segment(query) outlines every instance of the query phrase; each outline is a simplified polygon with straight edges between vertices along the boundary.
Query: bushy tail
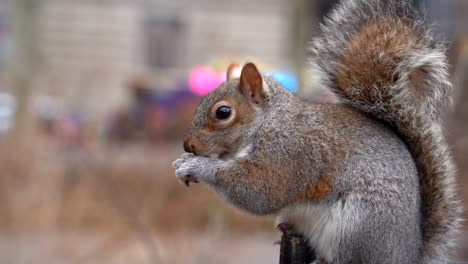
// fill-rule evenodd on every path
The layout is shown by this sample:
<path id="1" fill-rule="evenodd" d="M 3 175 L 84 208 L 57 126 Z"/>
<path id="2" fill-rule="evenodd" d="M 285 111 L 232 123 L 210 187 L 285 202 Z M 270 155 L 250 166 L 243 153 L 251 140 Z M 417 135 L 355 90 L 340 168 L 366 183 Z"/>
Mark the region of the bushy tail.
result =
<path id="1" fill-rule="evenodd" d="M 327 18 L 321 28 L 321 35 L 312 42 L 312 66 L 314 78 L 318 79 L 318 85 L 329 87 L 346 102 L 390 124 L 405 139 L 417 161 L 420 173 L 420 182 L 422 190 L 423 222 L 423 242 L 422 263 L 446 263 L 446 251 L 451 244 L 461 211 L 461 207 L 456 194 L 454 166 L 443 133 L 441 114 L 443 106 L 451 102 L 450 96 L 451 86 L 448 76 L 444 46 L 435 41 L 422 19 L 407 1 L 383 0 L 343 0 Z"/>

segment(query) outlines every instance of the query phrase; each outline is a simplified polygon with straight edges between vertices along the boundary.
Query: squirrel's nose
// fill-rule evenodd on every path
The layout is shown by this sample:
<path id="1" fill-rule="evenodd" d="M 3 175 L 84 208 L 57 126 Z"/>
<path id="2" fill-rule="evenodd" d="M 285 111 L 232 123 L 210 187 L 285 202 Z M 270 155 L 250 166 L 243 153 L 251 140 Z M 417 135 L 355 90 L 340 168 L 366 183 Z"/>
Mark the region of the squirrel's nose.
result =
<path id="1" fill-rule="evenodd" d="M 186 139 L 185 141 L 184 139 L 184 143 L 183 145 L 184 149 L 186 152 L 196 154 L 195 152 L 195 148 L 194 145 L 190 139 Z"/>

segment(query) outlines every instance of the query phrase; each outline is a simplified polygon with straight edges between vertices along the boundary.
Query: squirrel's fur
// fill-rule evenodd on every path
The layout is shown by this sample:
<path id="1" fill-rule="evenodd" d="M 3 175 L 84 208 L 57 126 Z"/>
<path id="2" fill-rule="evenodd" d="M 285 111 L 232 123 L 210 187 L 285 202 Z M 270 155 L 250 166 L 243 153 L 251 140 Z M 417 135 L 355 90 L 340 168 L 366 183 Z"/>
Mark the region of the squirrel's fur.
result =
<path id="1" fill-rule="evenodd" d="M 198 108 L 183 148 L 188 152 L 175 162 L 176 174 L 182 182 L 206 182 L 224 198 L 238 207 L 257 215 L 276 215 L 278 221 L 290 224 L 308 238 L 321 263 L 447 263 L 447 250 L 453 240 L 461 209 L 456 195 L 453 164 L 444 137 L 440 115 L 443 106 L 449 102 L 451 86 L 448 77 L 443 46 L 436 42 L 420 17 L 410 6 L 408 1 L 360 0 L 343 0 L 327 18 L 321 28 L 321 35 L 313 41 L 311 63 L 317 85 L 328 87 L 343 99 L 344 104 L 336 105 L 309 104 L 295 97 L 270 77 L 262 76 L 253 64 L 245 64 L 238 80 L 228 73 L 228 81 L 205 98 Z"/>
<path id="2" fill-rule="evenodd" d="M 449 79 L 444 46 L 436 42 L 423 18 L 412 9 L 408 1 L 389 0 L 389 1 L 348 0 L 341 3 L 325 21 L 321 28 L 321 36 L 314 40 L 312 46 L 312 57 L 313 71 L 319 84 L 328 87 L 353 106 L 391 124 L 406 141 L 416 159 L 420 173 L 420 183 L 422 188 L 423 218 L 422 229 L 426 262 L 441 263 L 436 256 L 443 256 L 445 248 L 452 240 L 461 209 L 455 190 L 455 169 L 443 133 L 442 123 L 440 117 L 443 106 L 451 103 L 451 84 Z"/>

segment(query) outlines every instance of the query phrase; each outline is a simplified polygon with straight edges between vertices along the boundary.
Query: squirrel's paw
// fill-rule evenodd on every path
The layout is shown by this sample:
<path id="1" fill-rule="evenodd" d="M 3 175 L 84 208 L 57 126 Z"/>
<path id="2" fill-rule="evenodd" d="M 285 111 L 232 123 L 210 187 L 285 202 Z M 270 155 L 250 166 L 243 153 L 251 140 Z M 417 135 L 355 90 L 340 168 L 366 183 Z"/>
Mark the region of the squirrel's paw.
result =
<path id="1" fill-rule="evenodd" d="M 196 176 L 197 172 L 197 168 L 199 167 L 199 161 L 198 163 L 197 158 L 194 154 L 188 153 L 184 153 L 180 158 L 173 162 L 173 166 L 175 169 L 175 173 L 181 183 L 183 183 L 187 186 L 189 186 L 189 183 L 192 182 L 198 183 L 199 182 Z"/>

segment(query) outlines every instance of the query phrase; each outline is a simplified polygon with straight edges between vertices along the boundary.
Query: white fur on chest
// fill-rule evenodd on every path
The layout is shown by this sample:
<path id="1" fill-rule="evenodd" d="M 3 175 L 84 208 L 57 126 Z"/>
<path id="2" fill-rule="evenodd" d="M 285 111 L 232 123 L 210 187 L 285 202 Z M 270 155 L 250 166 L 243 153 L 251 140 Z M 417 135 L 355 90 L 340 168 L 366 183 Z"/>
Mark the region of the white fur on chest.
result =
<path id="1" fill-rule="evenodd" d="M 287 223 L 292 225 L 300 232 L 307 237 L 318 258 L 324 259 L 328 262 L 332 262 L 337 255 L 339 250 L 340 241 L 347 235 L 355 229 L 359 223 L 362 215 L 359 209 L 348 200 L 344 204 L 340 201 L 330 204 L 307 204 L 297 205 L 281 210 L 276 220 L 277 224 L 282 223 Z"/>
<path id="2" fill-rule="evenodd" d="M 234 156 L 235 159 L 241 159 L 247 157 L 249 155 L 253 148 L 253 146 L 254 145 L 250 144 L 245 147 L 239 150 Z"/>

